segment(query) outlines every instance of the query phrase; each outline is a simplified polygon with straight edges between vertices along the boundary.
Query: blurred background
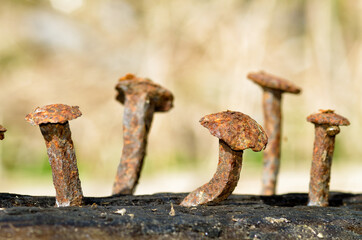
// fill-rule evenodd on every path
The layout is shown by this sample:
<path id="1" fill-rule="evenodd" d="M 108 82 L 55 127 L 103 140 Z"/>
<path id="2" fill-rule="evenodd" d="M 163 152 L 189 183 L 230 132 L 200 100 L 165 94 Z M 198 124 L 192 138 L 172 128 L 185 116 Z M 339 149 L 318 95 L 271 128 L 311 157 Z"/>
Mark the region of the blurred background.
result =
<path id="1" fill-rule="evenodd" d="M 172 91 L 175 97 L 174 107 L 169 113 L 155 113 L 149 137 L 148 152 L 136 194 L 163 192 L 188 192 L 209 181 L 216 169 L 218 158 L 218 140 L 197 122 L 204 115 L 229 109 L 247 114 L 263 125 L 262 89 L 246 78 L 247 72 L 263 70 L 288 79 L 303 89 L 302 95 L 285 94 L 283 98 L 283 118 L 282 155 L 278 193 L 307 192 L 314 137 L 314 126 L 306 121 L 307 116 L 321 109 L 333 109 L 350 120 L 351 126 L 341 128 L 341 133 L 337 136 L 331 180 L 331 191 L 362 192 L 361 138 L 362 128 L 362 1 L 346 0 L 254 0 L 203 1 L 181 0 L 0 0 L 0 123 L 8 129 L 4 140 L 0 142 L 0 192 L 40 195 L 55 195 L 44 141 L 39 129 L 24 121 L 24 116 L 39 106 L 56 103 L 80 106 L 83 116 L 70 122 L 84 194 L 88 196 L 109 196 L 122 150 L 122 124 L 123 106 L 115 100 L 116 92 L 114 88 L 119 78 L 128 73 L 149 78 Z M 261 190 L 262 154 L 246 150 L 239 185 L 234 193 L 259 194 Z"/>

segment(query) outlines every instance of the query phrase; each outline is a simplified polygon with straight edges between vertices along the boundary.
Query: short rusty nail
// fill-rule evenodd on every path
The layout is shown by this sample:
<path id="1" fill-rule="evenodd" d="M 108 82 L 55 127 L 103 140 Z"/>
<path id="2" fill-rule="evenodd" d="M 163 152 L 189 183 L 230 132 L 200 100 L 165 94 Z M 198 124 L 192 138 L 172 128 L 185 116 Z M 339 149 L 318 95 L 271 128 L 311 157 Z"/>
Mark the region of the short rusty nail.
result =
<path id="1" fill-rule="evenodd" d="M 4 137 L 4 133 L 8 130 L 6 128 L 1 125 L 0 126 L 0 140 L 3 140 L 5 136 Z"/>
<path id="2" fill-rule="evenodd" d="M 310 176 L 309 195 L 309 199 L 308 206 L 328 206 L 329 188 L 330 177 L 332 160 L 333 156 L 335 139 L 335 135 L 339 133 L 340 130 L 338 126 L 341 125 L 345 126 L 351 123 L 345 118 L 337 114 L 332 110 L 320 110 L 320 112 L 307 117 L 307 121 L 315 124 L 315 137 L 312 163 Z"/>
<path id="3" fill-rule="evenodd" d="M 301 92 L 301 89 L 286 80 L 269 74 L 262 71 L 255 73 L 249 73 L 247 77 L 254 82 L 263 88 L 263 98 L 264 120 L 264 126 L 269 138 L 268 145 L 264 152 L 264 164 L 262 178 L 262 195 L 274 195 L 276 191 L 277 178 L 280 166 L 281 146 L 280 137 L 281 139 L 281 125 L 282 117 L 281 108 L 282 94 L 285 92 L 297 94 Z"/>
<path id="4" fill-rule="evenodd" d="M 148 79 L 138 78 L 131 74 L 127 74 L 126 76 L 122 77 L 116 87 L 118 94 L 116 99 L 124 105 L 123 128 L 123 147 L 121 159 L 116 175 L 112 193 L 115 194 L 133 194 L 139 178 L 143 163 L 144 158 L 146 154 L 147 139 L 153 117 L 154 112 L 165 112 L 170 110 L 173 105 L 173 97 L 172 93 L 164 88 Z"/>
<path id="5" fill-rule="evenodd" d="M 77 106 L 70 106 L 62 104 L 54 104 L 52 105 L 48 105 L 41 108 L 37 108 L 31 113 L 26 116 L 25 120 L 34 125 L 39 125 L 42 134 L 45 140 L 49 160 L 52 170 L 53 182 L 56 192 L 56 204 L 58 207 L 71 206 L 78 206 L 82 205 L 82 200 L 83 196 L 78 171 L 76 157 L 68 121 L 77 118 L 82 115 L 82 114 Z"/>
<path id="6" fill-rule="evenodd" d="M 231 195 L 238 182 L 242 165 L 243 150 L 250 148 L 254 151 L 260 151 L 265 148 L 268 141 L 267 135 L 259 124 L 247 115 L 239 112 L 226 111 L 205 116 L 200 121 L 201 125 L 207 128 L 213 136 L 219 137 L 219 160 L 217 170 L 213 177 L 209 182 L 190 193 L 180 204 L 182 206 L 188 207 L 211 203 L 216 203 L 225 199 L 230 195 Z"/>

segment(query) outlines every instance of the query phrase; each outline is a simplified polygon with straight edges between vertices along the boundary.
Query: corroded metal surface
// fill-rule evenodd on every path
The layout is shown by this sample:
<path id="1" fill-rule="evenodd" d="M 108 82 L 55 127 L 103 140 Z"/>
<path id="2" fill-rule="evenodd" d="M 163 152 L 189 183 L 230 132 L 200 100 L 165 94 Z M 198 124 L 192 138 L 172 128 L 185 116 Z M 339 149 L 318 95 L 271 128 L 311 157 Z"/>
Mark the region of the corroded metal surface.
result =
<path id="1" fill-rule="evenodd" d="M 264 123 L 265 129 L 269 137 L 269 143 L 264 152 L 264 163 L 262 179 L 262 195 L 274 195 L 276 191 L 277 178 L 280 166 L 281 144 L 280 140 L 281 136 L 281 126 L 282 118 L 281 107 L 282 93 L 286 92 L 290 93 L 299 94 L 302 90 L 292 83 L 282 78 L 261 71 L 257 73 L 249 73 L 247 77 L 251 80 L 259 85 L 263 88 L 263 97 Z"/>
<path id="2" fill-rule="evenodd" d="M 113 187 L 113 194 L 133 194 L 134 191 L 139 179 L 143 163 L 144 158 L 146 154 L 147 139 L 153 117 L 154 112 L 165 112 L 172 108 L 173 94 L 167 90 L 147 79 L 137 78 L 131 74 L 127 74 L 125 77 L 121 78 L 119 83 L 117 84 L 116 89 L 118 92 L 117 100 L 124 104 L 123 127 L 123 147 L 121 160 L 118 168 Z"/>
<path id="3" fill-rule="evenodd" d="M 216 172 L 213 177 L 209 182 L 198 188 L 189 194 L 180 204 L 182 206 L 188 207 L 206 204 L 209 203 L 216 203 L 224 200 L 231 195 L 238 183 L 242 166 L 242 161 L 243 151 L 235 151 L 230 148 L 223 140 L 219 140 L 219 159 L 218 166 Z"/>
<path id="4" fill-rule="evenodd" d="M 334 149 L 335 137 L 327 135 L 326 131 L 326 127 L 322 125 L 315 125 L 315 139 L 312 164 L 310 174 L 309 195 L 309 199 L 308 206 L 328 206 L 328 202 L 329 188 L 331 167 Z"/>
<path id="5" fill-rule="evenodd" d="M 121 161 L 118 167 L 115 181 L 113 187 L 113 194 L 133 194 L 139 178 L 143 163 L 144 158 L 146 154 L 147 139 L 153 117 L 153 105 L 148 104 L 146 94 L 141 95 L 134 95 L 128 96 L 125 105 L 123 120 L 123 147 Z"/>
<path id="6" fill-rule="evenodd" d="M 306 120 L 315 124 L 315 137 L 312 163 L 310 175 L 309 194 L 309 199 L 308 206 L 328 206 L 329 188 L 332 161 L 334 149 L 335 135 L 339 133 L 339 127 L 335 125 L 349 125 L 349 121 L 347 119 L 336 114 L 331 110 L 321 110 L 320 113 L 311 115 Z"/>
<path id="7" fill-rule="evenodd" d="M 301 92 L 301 89 L 289 81 L 285 79 L 272 75 L 263 71 L 261 71 L 257 73 L 249 73 L 247 76 L 248 78 L 264 88 L 268 88 L 284 92 L 294 93 L 297 94 Z"/>
<path id="8" fill-rule="evenodd" d="M 200 124 L 209 130 L 212 135 L 224 141 L 234 150 L 244 150 L 250 148 L 254 151 L 260 151 L 265 148 L 268 141 L 268 138 L 262 127 L 255 121 L 247 115 L 239 112 L 227 111 L 217 113 L 208 115 L 200 119 Z"/>
<path id="9" fill-rule="evenodd" d="M 32 113 L 26 116 L 26 120 L 31 123 L 39 124 L 41 132 L 45 140 L 49 160 L 52 170 L 53 182 L 56 192 L 56 203 L 58 207 L 69 206 L 78 206 L 82 205 L 82 200 L 83 196 L 78 172 L 77 163 L 73 142 L 71 138 L 71 132 L 69 126 L 69 122 L 63 119 L 73 119 L 81 115 L 78 107 L 70 107 L 66 105 L 58 104 L 53 105 L 49 105 L 43 108 L 37 108 L 34 113 Z M 55 119 L 59 119 L 63 123 L 41 123 L 48 120 L 53 122 Z M 56 116 L 58 112 L 61 116 Z M 48 114 L 47 110 L 51 110 Z"/>
<path id="10" fill-rule="evenodd" d="M 276 191 L 277 178 L 279 171 L 280 165 L 281 145 L 280 141 L 281 135 L 281 121 L 282 117 L 281 110 L 281 99 L 282 97 L 280 91 L 270 90 L 265 90 L 263 94 L 264 123 L 265 130 L 268 135 L 268 145 L 264 151 L 263 165 L 262 176 L 262 195 L 274 195 Z"/>
<path id="11" fill-rule="evenodd" d="M 51 104 L 53 105 L 48 105 L 40 108 L 40 107 L 36 108 L 33 112 L 27 115 L 25 119 L 30 123 L 33 125 L 38 125 L 44 123 L 64 123 L 68 121 L 72 120 L 81 116 L 82 114 L 80 111 L 78 106 L 70 106 L 63 104 Z"/>
<path id="12" fill-rule="evenodd" d="M 128 74 L 121 78 L 120 78 L 119 82 L 116 86 L 116 90 L 118 91 L 117 100 L 124 104 L 128 95 L 137 95 L 147 93 L 147 98 L 152 101 L 152 103 L 154 106 L 154 112 L 165 112 L 170 110 L 173 106 L 173 95 L 170 91 L 155 83 L 149 79 L 145 78 L 138 78 L 132 74 Z"/>
<path id="13" fill-rule="evenodd" d="M 219 160 L 217 170 L 213 177 L 209 182 L 193 191 L 182 201 L 180 205 L 187 207 L 195 206 L 210 203 L 216 203 L 226 199 L 227 197 L 231 195 L 237 184 L 239 179 L 242 163 L 243 149 L 251 148 L 254 151 L 259 151 L 265 148 L 268 139 L 262 127 L 247 115 L 237 112 L 226 111 L 205 116 L 200 121 L 201 124 L 209 130 L 211 134 L 219 138 Z"/>
<path id="14" fill-rule="evenodd" d="M 4 133 L 8 130 L 6 128 L 1 125 L 0 126 L 0 140 L 3 140 L 4 138 Z"/>
<path id="15" fill-rule="evenodd" d="M 307 121 L 317 124 L 324 124 L 337 126 L 341 125 L 343 126 L 348 125 L 351 123 L 347 119 L 333 112 L 335 111 L 333 110 L 327 109 L 329 110 L 319 110 L 319 113 L 311 114 L 311 115 L 307 117 Z"/>
<path id="16" fill-rule="evenodd" d="M 49 161 L 52 169 L 53 181 L 56 191 L 56 202 L 57 206 L 80 206 L 82 203 L 82 190 L 78 172 L 77 163 L 73 142 L 71 138 L 71 133 L 68 122 L 61 124 L 54 124 L 50 123 L 46 124 L 41 124 L 40 128 L 46 143 L 47 151 L 49 157 Z"/>
<path id="17" fill-rule="evenodd" d="M 335 136 L 336 135 L 340 132 L 340 128 L 337 126 L 331 126 L 327 127 L 326 131 L 327 135 L 331 136 Z"/>

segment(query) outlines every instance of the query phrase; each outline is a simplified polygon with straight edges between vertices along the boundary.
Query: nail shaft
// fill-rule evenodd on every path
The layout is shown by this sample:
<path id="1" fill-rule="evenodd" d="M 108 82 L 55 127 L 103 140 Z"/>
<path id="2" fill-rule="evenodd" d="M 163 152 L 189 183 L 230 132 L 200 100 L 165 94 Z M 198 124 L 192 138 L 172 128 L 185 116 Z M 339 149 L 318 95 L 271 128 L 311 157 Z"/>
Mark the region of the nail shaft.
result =
<path id="1" fill-rule="evenodd" d="M 314 144 L 313 157 L 311 169 L 309 191 L 309 206 L 328 206 L 329 188 L 332 161 L 334 149 L 335 135 L 331 136 L 327 134 L 327 130 L 328 126 L 324 125 L 319 125 L 315 124 L 315 139 Z"/>
<path id="2" fill-rule="evenodd" d="M 137 185 L 146 152 L 147 140 L 153 117 L 154 107 L 148 99 L 147 94 L 130 95 L 127 99 L 124 110 L 123 123 L 123 147 L 121 161 L 118 167 L 115 182 L 113 188 L 113 193 L 122 194 L 133 194 L 136 185 Z"/>
<path id="3" fill-rule="evenodd" d="M 280 149 L 281 145 L 280 141 L 281 135 L 281 122 L 282 118 L 281 109 L 281 105 L 282 95 L 280 91 L 276 91 L 271 89 L 264 89 L 263 98 L 264 120 L 264 128 L 268 136 L 268 147 L 264 151 L 264 159 L 263 157 L 264 164 L 262 176 L 262 195 L 271 195 L 275 194 L 276 190 L 277 178 L 279 172 L 280 160 Z"/>
<path id="4" fill-rule="evenodd" d="M 83 196 L 82 194 L 81 185 L 78 172 L 76 155 L 75 154 L 73 142 L 71 138 L 71 133 L 68 122 L 61 124 L 54 124 L 50 123 L 46 124 L 41 124 L 40 127 L 42 133 L 45 140 L 49 162 L 51 166 L 54 186 L 56 190 L 56 202 L 57 206 L 77 206 L 81 205 Z"/>
<path id="5" fill-rule="evenodd" d="M 201 205 L 207 203 L 216 203 L 225 200 L 233 191 L 237 185 L 240 176 L 240 172 L 242 167 L 242 161 L 243 151 L 233 151 L 223 140 L 219 140 L 219 160 L 217 170 L 212 179 L 207 183 L 200 187 L 195 190 L 190 194 L 182 201 L 180 205 L 187 207 Z"/>

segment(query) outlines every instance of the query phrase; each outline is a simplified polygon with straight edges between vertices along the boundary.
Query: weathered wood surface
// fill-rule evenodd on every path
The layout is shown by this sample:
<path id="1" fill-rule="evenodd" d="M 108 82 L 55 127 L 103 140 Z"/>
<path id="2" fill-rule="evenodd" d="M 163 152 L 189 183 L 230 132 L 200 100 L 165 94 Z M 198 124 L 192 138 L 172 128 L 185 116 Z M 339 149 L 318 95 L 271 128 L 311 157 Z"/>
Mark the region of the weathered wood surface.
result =
<path id="1" fill-rule="evenodd" d="M 290 194 L 274 196 L 233 195 L 219 205 L 202 206 L 194 208 L 185 208 L 178 205 L 186 194 L 163 193 L 159 194 L 138 196 L 119 196 L 99 198 L 85 197 L 85 207 L 75 207 L 55 208 L 55 197 L 38 197 L 0 193 L 0 239 L 133 239 L 200 239 L 209 238 L 234 239 L 362 239 L 362 194 L 332 193 L 330 200 L 331 206 L 323 208 L 317 207 L 307 207 L 307 194 Z"/>

